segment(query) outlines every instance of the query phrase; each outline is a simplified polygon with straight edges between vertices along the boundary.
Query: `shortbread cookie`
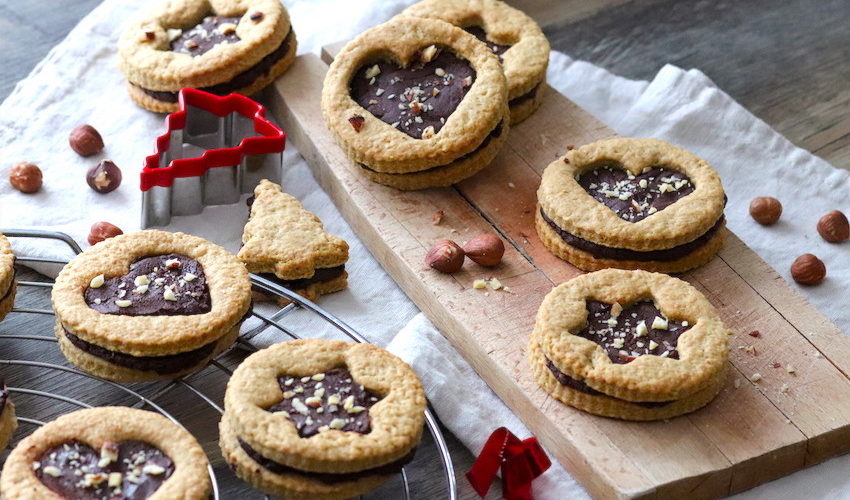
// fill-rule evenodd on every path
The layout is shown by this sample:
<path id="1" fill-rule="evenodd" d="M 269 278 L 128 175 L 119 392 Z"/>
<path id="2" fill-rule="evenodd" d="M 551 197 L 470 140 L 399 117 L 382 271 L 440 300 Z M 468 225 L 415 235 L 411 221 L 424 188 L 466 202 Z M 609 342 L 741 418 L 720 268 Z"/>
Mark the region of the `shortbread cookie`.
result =
<path id="1" fill-rule="evenodd" d="M 389 22 L 366 31 L 348 44 L 335 59 L 325 79 L 322 96 L 322 110 L 327 125 L 349 157 L 372 180 L 401 189 L 418 189 L 426 187 L 450 185 L 474 174 L 489 164 L 507 137 L 510 117 L 507 101 L 507 84 L 497 56 L 472 35 L 447 23 L 433 19 L 398 17 Z"/>
<path id="2" fill-rule="evenodd" d="M 187 430 L 158 413 L 121 407 L 103 407 L 82 410 L 62 416 L 37 430 L 18 444 L 6 460 L 0 479 L 0 492 L 5 500 L 99 499 L 206 500 L 212 491 L 208 469 L 209 463 L 200 445 Z"/>
<path id="3" fill-rule="evenodd" d="M 17 427 L 17 420 L 14 406 L 10 398 L 9 392 L 4 380 L 0 379 L 0 450 L 5 449 L 8 445 L 14 432 Z"/>
<path id="4" fill-rule="evenodd" d="M 250 312 L 251 286 L 247 271 L 237 258 L 220 247 L 200 238 L 184 234 L 152 230 L 117 236 L 96 245 L 74 259 L 59 274 L 53 289 L 52 300 L 57 319 L 55 331 L 62 350 L 68 360 L 83 370 L 103 378 L 120 381 L 139 381 L 175 378 L 198 369 L 235 342 L 243 318 Z"/>
<path id="5" fill-rule="evenodd" d="M 14 266 L 15 258 L 10 245 L 4 234 L 0 233 L 0 320 L 1 322 L 13 307 L 16 294 L 15 270 Z"/>
<path id="6" fill-rule="evenodd" d="M 544 300 L 538 312 L 529 348 L 529 359 L 538 383 L 555 397 L 565 403 L 598 415 L 635 420 L 666 418 L 692 411 L 708 403 L 724 385 L 727 360 L 727 338 L 730 333 L 709 301 L 688 283 L 663 274 L 609 269 L 576 277 L 554 288 Z"/>
<path id="7" fill-rule="evenodd" d="M 353 497 L 375 488 L 396 473 L 411 459 L 422 434 L 426 401 L 420 381 L 407 364 L 388 352 L 373 345 L 310 339 L 277 344 L 252 355 L 239 366 L 228 384 L 225 400 L 225 411 L 220 425 L 222 453 L 237 475 L 264 492 L 290 499 L 333 500 Z"/>
<path id="8" fill-rule="evenodd" d="M 612 267 L 672 273 L 683 272 L 704 264 L 713 258 L 722 246 L 725 235 L 725 218 L 723 214 L 726 198 L 719 176 L 705 161 L 686 151 L 659 140 L 618 138 L 597 142 L 572 150 L 546 168 L 538 191 L 537 232 L 545 246 L 554 254 L 580 268 L 589 271 Z"/>
<path id="9" fill-rule="evenodd" d="M 286 10 L 278 0 L 177 0 L 162 3 L 129 25 L 124 32 L 119 43 L 119 63 L 125 75 L 130 96 L 139 105 L 155 112 L 173 112 L 178 110 L 178 92 L 185 87 L 196 88 L 219 95 L 235 93 L 251 95 L 272 82 L 289 67 L 296 57 L 297 41 Z"/>
<path id="10" fill-rule="evenodd" d="M 529 117 L 540 105 L 544 89 L 550 49 L 549 42 L 536 22 L 524 13 L 498 0 L 423 0 L 403 11 L 400 15 L 439 19 L 462 28 L 483 42 L 498 56 L 503 66 L 507 82 L 512 126 Z"/>
<path id="11" fill-rule="evenodd" d="M 321 295 L 342 290 L 347 286 L 347 274 L 345 270 L 349 247 L 345 241 L 324 231 L 323 223 L 313 214 L 305 210 L 297 199 L 283 192 L 281 186 L 263 179 L 256 188 L 250 206 L 250 216 L 243 233 L 243 245 L 237 256 L 249 271 L 289 289 L 311 300 L 315 300 Z M 288 300 L 279 298 L 279 302 L 286 304 Z"/>

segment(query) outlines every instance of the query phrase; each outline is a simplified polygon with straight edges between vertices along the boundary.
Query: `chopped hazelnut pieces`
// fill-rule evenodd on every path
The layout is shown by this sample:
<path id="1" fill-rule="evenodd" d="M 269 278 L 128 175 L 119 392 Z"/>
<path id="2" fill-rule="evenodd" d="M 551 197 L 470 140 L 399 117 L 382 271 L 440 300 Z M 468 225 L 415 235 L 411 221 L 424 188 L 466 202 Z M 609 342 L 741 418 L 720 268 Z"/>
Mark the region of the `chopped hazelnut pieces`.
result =
<path id="1" fill-rule="evenodd" d="M 91 288 L 99 288 L 104 285 L 105 281 L 105 278 L 103 274 L 99 274 L 101 275 L 96 276 L 91 280 L 90 285 Z"/>
<path id="2" fill-rule="evenodd" d="M 354 115 L 348 119 L 349 123 L 351 124 L 355 131 L 359 133 L 362 129 L 365 119 L 362 115 Z"/>

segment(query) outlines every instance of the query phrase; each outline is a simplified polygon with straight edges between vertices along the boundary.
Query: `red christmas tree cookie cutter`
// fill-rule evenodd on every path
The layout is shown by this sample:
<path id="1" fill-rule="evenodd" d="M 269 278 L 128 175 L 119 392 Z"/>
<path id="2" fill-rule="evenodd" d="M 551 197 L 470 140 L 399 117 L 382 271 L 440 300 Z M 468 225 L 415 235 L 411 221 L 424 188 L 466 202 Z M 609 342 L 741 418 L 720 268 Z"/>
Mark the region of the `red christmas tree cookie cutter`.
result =
<path id="1" fill-rule="evenodd" d="M 201 213 L 205 206 L 238 203 L 243 193 L 250 193 L 262 178 L 280 183 L 283 153 L 286 137 L 285 132 L 265 117 L 265 108 L 254 100 L 239 94 L 219 96 L 195 89 L 183 88 L 179 94 L 179 111 L 168 115 L 166 119 L 166 131 L 156 139 L 155 154 L 148 156 L 141 174 L 142 206 L 142 228 L 169 225 L 172 215 L 191 215 Z"/>

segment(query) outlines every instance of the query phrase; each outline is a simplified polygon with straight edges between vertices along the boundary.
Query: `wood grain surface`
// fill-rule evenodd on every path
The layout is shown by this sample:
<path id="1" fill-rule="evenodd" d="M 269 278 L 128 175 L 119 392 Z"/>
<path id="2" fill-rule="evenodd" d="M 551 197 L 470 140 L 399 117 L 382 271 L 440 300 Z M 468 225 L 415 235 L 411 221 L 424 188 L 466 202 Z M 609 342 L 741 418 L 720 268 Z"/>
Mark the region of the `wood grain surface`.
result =
<path id="1" fill-rule="evenodd" d="M 589 491 L 598 497 L 716 497 L 746 489 L 850 450 L 850 382 L 845 374 L 850 342 L 734 235 L 719 256 L 707 265 L 683 276 L 707 296 L 733 331 L 729 385 L 709 407 L 688 416 L 655 423 L 630 423 L 590 416 L 555 401 L 533 381 L 525 356 L 525 348 L 538 306 L 553 285 L 580 273 L 543 250 L 532 225 L 541 170 L 564 152 L 568 144 L 581 144 L 612 136 L 612 131 L 550 88 L 545 88 L 544 103 L 536 114 L 514 129 L 494 163 L 480 174 L 451 188 L 401 192 L 369 182 L 334 142 L 317 110 L 326 64 L 314 56 L 302 56 L 275 85 L 271 109 L 339 209 L 377 259 L 495 391 Z M 451 238 L 461 242 L 474 234 L 496 231 L 510 242 L 501 266 L 492 270 L 470 265 L 451 276 L 428 271 L 422 258 L 436 239 Z M 473 290 L 473 280 L 493 275 L 513 292 Z M 445 212 L 445 222 L 434 226 L 431 216 L 439 210 Z M 338 44 L 325 50 L 325 59 L 334 57 Z M 794 375 L 773 365 L 797 367 Z M 749 382 L 755 372 L 761 375 L 759 383 Z M 764 333 L 758 339 L 747 334 L 756 330 Z M 816 333 L 808 325 L 820 325 Z"/>

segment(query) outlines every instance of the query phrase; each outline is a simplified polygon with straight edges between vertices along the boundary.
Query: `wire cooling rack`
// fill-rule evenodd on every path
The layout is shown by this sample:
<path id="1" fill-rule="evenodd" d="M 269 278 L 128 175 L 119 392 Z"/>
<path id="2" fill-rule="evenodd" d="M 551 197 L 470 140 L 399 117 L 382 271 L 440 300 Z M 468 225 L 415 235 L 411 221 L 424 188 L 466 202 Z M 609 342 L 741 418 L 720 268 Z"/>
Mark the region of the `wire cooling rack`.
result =
<path id="1" fill-rule="evenodd" d="M 254 287 L 290 300 L 290 304 L 269 316 L 253 310 L 251 315 L 259 321 L 257 326 L 243 329 L 235 345 L 211 361 L 207 367 L 186 377 L 164 382 L 121 384 L 100 379 L 69 366 L 62 356 L 53 333 L 54 314 L 48 302 L 52 281 L 18 281 L 16 304 L 23 301 L 44 304 L 44 308 L 16 307 L 0 325 L 0 365 L 15 368 L 3 370 L 18 416 L 19 425 L 10 447 L 40 426 L 64 413 L 94 406 L 119 405 L 155 411 L 192 432 L 204 448 L 210 460 L 209 474 L 212 480 L 214 499 L 249 498 L 268 498 L 238 479 L 227 466 L 219 452 L 217 431 L 226 384 L 234 369 L 247 355 L 259 349 L 248 341 L 269 329 L 276 331 L 275 342 L 302 338 L 282 321 L 297 310 L 308 313 L 311 320 L 329 324 L 338 336 L 351 341 L 366 343 L 367 339 L 320 307 L 289 290 L 258 276 L 250 275 Z M 419 446 L 434 446 L 445 483 L 445 499 L 457 500 L 457 490 L 451 457 L 437 420 L 430 410 L 426 410 L 426 424 L 430 433 Z M 420 457 L 426 454 L 420 450 L 416 459 L 395 478 L 374 492 L 361 498 L 404 498 L 425 498 L 412 491 L 408 469 L 427 470 L 426 477 L 437 472 L 432 461 Z M 76 255 L 83 251 L 70 236 L 62 233 L 32 230 L 0 229 L 8 238 L 36 238 L 53 240 L 66 244 Z M 68 261 L 19 255 L 15 261 L 35 265 L 64 265 Z M 34 336 L 33 331 L 50 333 Z M 5 462 L 7 450 L 0 457 Z"/>

